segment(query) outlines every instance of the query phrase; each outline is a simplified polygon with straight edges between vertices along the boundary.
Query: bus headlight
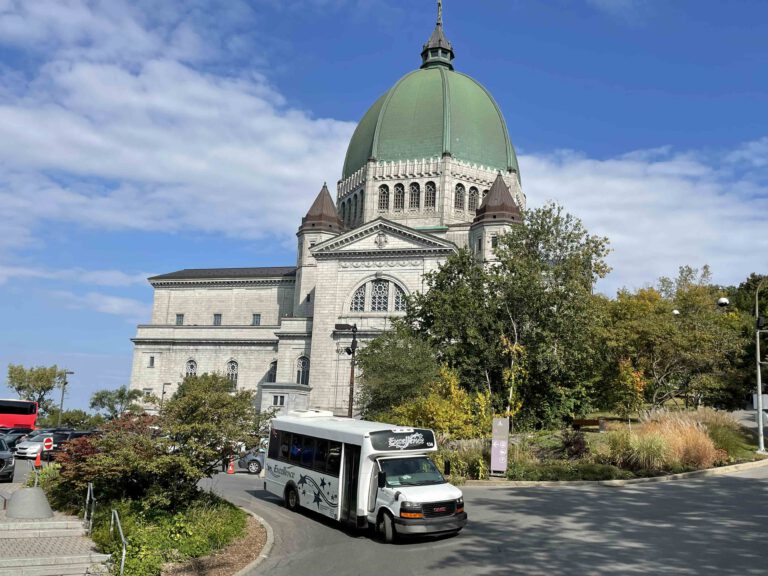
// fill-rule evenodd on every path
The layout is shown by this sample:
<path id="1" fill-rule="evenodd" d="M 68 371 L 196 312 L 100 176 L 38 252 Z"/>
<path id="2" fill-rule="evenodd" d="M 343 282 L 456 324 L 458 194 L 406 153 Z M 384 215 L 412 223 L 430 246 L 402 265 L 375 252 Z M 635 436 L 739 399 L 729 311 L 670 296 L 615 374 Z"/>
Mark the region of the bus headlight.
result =
<path id="1" fill-rule="evenodd" d="M 464 511 L 464 503 L 463 496 L 459 498 L 458 498 L 456 502 L 456 513 L 460 513 Z"/>
<path id="2" fill-rule="evenodd" d="M 400 517 L 405 518 L 423 518 L 422 507 L 420 503 L 416 503 L 405 501 L 400 504 Z"/>

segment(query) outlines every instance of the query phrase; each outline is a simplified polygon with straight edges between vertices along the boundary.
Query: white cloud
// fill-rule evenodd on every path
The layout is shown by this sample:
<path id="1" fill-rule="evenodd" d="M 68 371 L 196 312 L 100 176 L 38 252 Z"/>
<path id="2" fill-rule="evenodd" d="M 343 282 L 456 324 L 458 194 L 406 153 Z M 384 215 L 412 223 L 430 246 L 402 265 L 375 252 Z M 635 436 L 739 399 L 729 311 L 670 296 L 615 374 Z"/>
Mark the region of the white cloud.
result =
<path id="1" fill-rule="evenodd" d="M 188 63 L 199 49 L 200 39 L 187 20 L 153 27 L 146 23 L 146 15 L 124 2 L 94 2 L 41 0 L 33 3 L 12 1 L 0 10 L 0 39 L 35 51 L 46 47 L 44 61 L 30 82 L 15 82 L 16 89 L 0 93 L 0 214 L 17 214 L 14 236 L 0 240 L 0 249 L 11 250 L 34 242 L 36 226 L 51 219 L 105 229 L 173 231 L 195 229 L 249 238 L 272 234 L 289 237 L 324 181 L 335 181 L 354 124 L 330 119 L 320 119 L 286 105 L 282 96 L 259 74 L 251 70 L 232 75 L 203 72 Z M 66 178 L 53 178 L 49 174 L 64 174 Z"/>
<path id="2" fill-rule="evenodd" d="M 16 266 L 8 266 L 0 264 L 0 285 L 10 280 L 27 278 L 81 283 L 90 285 L 116 287 L 121 287 L 146 284 L 146 279 L 154 274 L 146 273 L 128 274 L 118 270 L 88 270 L 79 268 L 59 270 L 49 270 L 41 268 Z"/>
<path id="3" fill-rule="evenodd" d="M 564 205 L 568 211 L 580 217 L 592 233 L 609 237 L 613 250 L 608 260 L 615 270 L 599 287 L 610 294 L 622 285 L 636 288 L 653 282 L 661 275 L 675 276 L 680 265 L 700 266 L 706 263 L 712 266 L 715 282 L 736 285 L 751 272 L 768 272 L 768 187 L 761 186 L 751 173 L 734 173 L 733 162 L 747 160 L 746 152 L 755 150 L 755 143 L 747 143 L 724 161 L 699 153 L 676 154 L 669 148 L 641 151 L 606 160 L 595 160 L 570 151 L 522 156 L 520 162 L 530 207 L 552 200 Z"/>
<path id="4" fill-rule="evenodd" d="M 50 295 L 59 300 L 65 305 L 73 309 L 80 309 L 124 317 L 131 324 L 147 321 L 151 314 L 151 305 L 135 299 L 115 296 L 97 292 L 89 292 L 85 294 L 77 294 L 67 291 L 51 291 Z"/>

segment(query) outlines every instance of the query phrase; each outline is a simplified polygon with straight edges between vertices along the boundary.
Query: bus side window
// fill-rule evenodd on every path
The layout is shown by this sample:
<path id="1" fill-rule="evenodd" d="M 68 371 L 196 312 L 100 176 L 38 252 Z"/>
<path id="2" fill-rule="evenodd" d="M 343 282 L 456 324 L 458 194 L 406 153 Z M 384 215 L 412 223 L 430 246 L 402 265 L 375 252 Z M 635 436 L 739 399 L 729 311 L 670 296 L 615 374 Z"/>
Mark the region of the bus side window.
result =
<path id="1" fill-rule="evenodd" d="M 326 461 L 326 473 L 335 476 L 339 475 L 341 460 L 341 443 L 332 441 L 329 444 L 329 448 L 328 457 Z"/>
<path id="2" fill-rule="evenodd" d="M 306 436 L 303 440 L 301 452 L 301 466 L 307 468 L 312 468 L 314 453 L 315 455 L 315 438 Z"/>
<path id="3" fill-rule="evenodd" d="M 289 461 L 289 447 L 291 440 L 291 433 L 281 432 L 280 449 L 280 454 L 279 459 L 285 461 Z"/>
<path id="4" fill-rule="evenodd" d="M 302 451 L 303 437 L 301 434 L 292 434 L 292 439 L 289 458 L 289 462 L 299 463 Z"/>
<path id="5" fill-rule="evenodd" d="M 279 451 L 281 440 L 280 441 L 281 432 L 278 430 L 272 429 L 270 435 L 269 448 L 268 453 L 268 457 L 274 459 L 278 458 Z"/>
<path id="6" fill-rule="evenodd" d="M 317 471 L 321 473 L 326 473 L 326 461 L 328 454 L 328 440 L 322 439 L 318 439 L 316 445 L 316 450 L 313 468 Z"/>

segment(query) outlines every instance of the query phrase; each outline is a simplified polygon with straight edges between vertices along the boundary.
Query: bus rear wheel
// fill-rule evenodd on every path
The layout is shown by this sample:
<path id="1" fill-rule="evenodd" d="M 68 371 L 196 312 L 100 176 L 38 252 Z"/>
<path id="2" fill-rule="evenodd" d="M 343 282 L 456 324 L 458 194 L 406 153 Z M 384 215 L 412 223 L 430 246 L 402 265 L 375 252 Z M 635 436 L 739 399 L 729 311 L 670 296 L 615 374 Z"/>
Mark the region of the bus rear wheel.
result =
<path id="1" fill-rule="evenodd" d="M 295 512 L 298 511 L 300 505 L 299 496 L 296 490 L 292 487 L 287 487 L 285 494 L 285 499 L 286 507 L 290 510 Z"/>
<path id="2" fill-rule="evenodd" d="M 384 542 L 389 544 L 394 542 L 397 538 L 397 535 L 392 516 L 385 511 L 381 516 L 378 526 L 378 530 Z"/>

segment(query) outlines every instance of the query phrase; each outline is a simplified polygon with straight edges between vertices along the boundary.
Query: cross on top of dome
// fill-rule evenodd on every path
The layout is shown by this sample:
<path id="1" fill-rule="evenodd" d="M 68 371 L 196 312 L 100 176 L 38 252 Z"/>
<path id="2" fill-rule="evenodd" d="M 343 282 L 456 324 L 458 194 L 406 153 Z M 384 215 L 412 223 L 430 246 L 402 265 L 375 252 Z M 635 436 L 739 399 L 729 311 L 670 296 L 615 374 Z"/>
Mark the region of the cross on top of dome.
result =
<path id="1" fill-rule="evenodd" d="M 438 9 L 436 26 L 432 34 L 427 42 L 424 46 L 421 54 L 423 62 L 421 68 L 443 67 L 453 70 L 452 60 L 454 59 L 454 53 L 450 42 L 445 35 L 443 30 L 442 13 L 442 0 L 438 0 Z"/>

